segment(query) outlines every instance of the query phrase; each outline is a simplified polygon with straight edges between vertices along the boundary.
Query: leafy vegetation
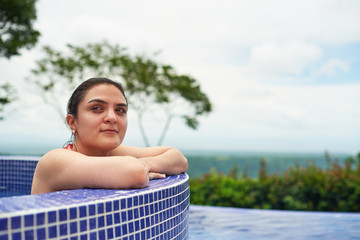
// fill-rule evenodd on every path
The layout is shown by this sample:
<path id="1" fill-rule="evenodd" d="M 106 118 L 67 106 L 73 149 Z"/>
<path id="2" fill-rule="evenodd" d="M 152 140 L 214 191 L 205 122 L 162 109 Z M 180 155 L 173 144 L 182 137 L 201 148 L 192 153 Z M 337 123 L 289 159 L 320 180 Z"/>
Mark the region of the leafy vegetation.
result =
<path id="1" fill-rule="evenodd" d="M 96 76 L 105 76 L 123 82 L 130 108 L 136 111 L 139 122 L 139 128 L 146 146 L 151 146 L 142 123 L 147 121 L 148 113 L 152 116 L 159 112 L 165 116 L 163 125 L 157 145 L 161 145 L 172 120 L 177 117 L 182 119 L 189 128 L 196 129 L 199 124 L 198 118 L 211 112 L 212 105 L 208 97 L 202 90 L 197 80 L 187 75 L 177 73 L 172 65 L 160 63 L 149 57 L 138 55 L 133 56 L 128 53 L 126 48 L 121 47 L 117 44 L 113 45 L 105 41 L 101 43 L 91 43 L 84 46 L 67 45 L 68 52 L 57 51 L 49 46 L 42 47 L 45 57 L 36 62 L 36 68 L 31 70 L 32 76 L 28 79 L 30 83 L 35 85 L 46 103 L 53 107 L 60 115 L 62 121 L 65 117 L 64 108 L 60 103 L 63 96 L 69 96 L 75 87 L 85 79 Z"/>
<path id="2" fill-rule="evenodd" d="M 24 48 L 29 49 L 35 46 L 41 33 L 34 29 L 33 24 L 37 17 L 35 6 L 36 0 L 0 0 L 0 56 L 9 59 L 13 56 L 20 55 L 20 50 Z M 7 82 L 10 79 L 0 79 L 0 120 L 4 120 L 2 115 L 5 107 L 11 103 L 16 99 L 16 90 L 11 84 Z"/>
<path id="3" fill-rule="evenodd" d="M 270 174 L 265 160 L 260 161 L 257 178 L 250 178 L 245 170 L 239 174 L 236 164 L 226 175 L 212 168 L 210 172 L 200 177 L 190 178 L 191 204 L 234 207 L 266 209 L 296 210 L 317 211 L 329 211 L 360 212 L 360 153 L 355 157 L 347 157 L 341 165 L 338 159 L 331 159 L 329 155 L 325 155 L 327 165 L 325 169 L 318 166 L 313 162 L 303 166 L 296 164 L 280 174 Z"/>

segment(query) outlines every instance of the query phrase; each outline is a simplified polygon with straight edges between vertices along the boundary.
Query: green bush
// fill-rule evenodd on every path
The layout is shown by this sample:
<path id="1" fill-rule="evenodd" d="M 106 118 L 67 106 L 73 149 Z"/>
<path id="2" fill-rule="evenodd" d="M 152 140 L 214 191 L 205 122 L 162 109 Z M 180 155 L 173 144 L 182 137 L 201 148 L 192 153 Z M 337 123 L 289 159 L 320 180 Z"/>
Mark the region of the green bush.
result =
<path id="1" fill-rule="evenodd" d="M 293 167 L 288 168 L 285 172 L 280 175 L 273 174 L 269 175 L 265 161 L 261 159 L 259 169 L 258 178 L 249 178 L 246 173 L 237 174 L 237 166 L 234 166 L 227 175 L 217 171 L 213 167 L 209 173 L 204 176 L 190 179 L 191 204 L 234 207 L 265 209 L 299 210 L 314 211 L 331 211 L 354 212 L 360 212 L 360 153 L 355 157 L 350 157 L 345 161 L 345 165 L 340 165 L 337 159 L 333 160 L 327 155 L 328 164 L 325 170 L 311 163 L 304 167 L 301 167 L 297 164 Z"/>

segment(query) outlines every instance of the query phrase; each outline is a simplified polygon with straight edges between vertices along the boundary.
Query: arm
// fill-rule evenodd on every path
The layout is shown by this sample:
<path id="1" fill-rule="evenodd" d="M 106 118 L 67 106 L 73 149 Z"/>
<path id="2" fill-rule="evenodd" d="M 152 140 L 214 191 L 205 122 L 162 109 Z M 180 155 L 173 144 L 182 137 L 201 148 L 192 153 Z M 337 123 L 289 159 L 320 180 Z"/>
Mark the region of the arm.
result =
<path id="1" fill-rule="evenodd" d="M 168 147 L 155 147 L 143 148 L 127 146 L 120 146 L 112 152 L 113 155 L 124 156 L 131 156 L 146 162 L 146 163 L 150 165 L 150 171 L 152 172 L 161 173 L 169 175 L 173 175 L 182 173 L 188 170 L 188 163 L 186 157 L 178 150 L 174 148 Z"/>
<path id="2" fill-rule="evenodd" d="M 44 155 L 39 161 L 34 174 L 32 189 L 32 194 L 43 193 L 67 189 L 90 188 L 110 188 L 115 189 L 124 188 L 141 188 L 147 186 L 149 179 L 149 174 L 150 166 L 145 162 L 129 156 L 115 157 L 91 157 L 75 152 L 63 149 L 56 149 Z"/>

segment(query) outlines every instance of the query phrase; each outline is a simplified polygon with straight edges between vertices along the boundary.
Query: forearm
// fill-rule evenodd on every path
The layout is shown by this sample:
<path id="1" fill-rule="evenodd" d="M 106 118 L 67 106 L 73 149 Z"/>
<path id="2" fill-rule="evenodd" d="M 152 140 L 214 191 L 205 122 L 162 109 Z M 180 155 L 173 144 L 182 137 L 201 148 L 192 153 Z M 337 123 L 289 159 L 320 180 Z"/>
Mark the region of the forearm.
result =
<path id="1" fill-rule="evenodd" d="M 89 188 L 110 188 L 114 189 L 131 188 L 141 188 L 147 186 L 149 179 L 149 175 L 150 165 L 145 162 L 130 156 L 116 157 L 89 157 L 75 152 L 59 149 L 46 154 L 39 162 L 35 171 L 32 189 L 32 194 L 42 193 L 68 189 Z"/>
<path id="2" fill-rule="evenodd" d="M 188 165 L 187 159 L 186 158 L 179 150 L 172 148 L 163 153 L 156 156 L 140 158 L 143 160 L 147 162 L 150 166 L 150 171 L 153 172 L 163 173 L 169 175 L 173 175 L 182 173 L 187 171 Z"/>

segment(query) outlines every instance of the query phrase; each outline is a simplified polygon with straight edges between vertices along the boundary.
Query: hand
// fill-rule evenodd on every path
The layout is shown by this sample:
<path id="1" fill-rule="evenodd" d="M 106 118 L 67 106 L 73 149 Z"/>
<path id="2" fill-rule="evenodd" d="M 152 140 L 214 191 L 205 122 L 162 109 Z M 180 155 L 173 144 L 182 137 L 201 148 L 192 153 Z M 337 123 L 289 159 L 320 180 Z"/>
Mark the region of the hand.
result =
<path id="1" fill-rule="evenodd" d="M 149 180 L 156 179 L 163 179 L 167 176 L 164 174 L 152 172 L 149 172 Z"/>

